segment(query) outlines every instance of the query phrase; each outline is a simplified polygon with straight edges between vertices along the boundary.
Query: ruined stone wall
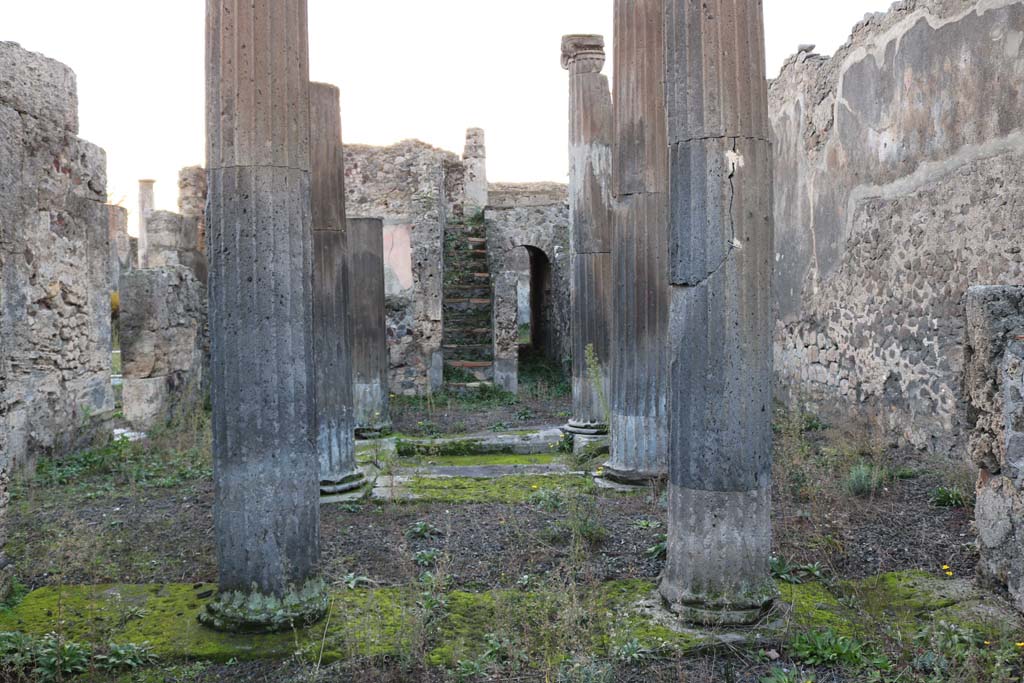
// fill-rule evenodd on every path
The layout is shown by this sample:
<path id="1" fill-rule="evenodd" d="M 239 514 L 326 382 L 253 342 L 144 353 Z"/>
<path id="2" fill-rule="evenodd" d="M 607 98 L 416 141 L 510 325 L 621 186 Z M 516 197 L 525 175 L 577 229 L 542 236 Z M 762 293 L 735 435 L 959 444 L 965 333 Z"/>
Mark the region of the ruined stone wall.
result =
<path id="1" fill-rule="evenodd" d="M 569 223 L 568 188 L 564 185 L 553 183 L 532 183 L 528 184 L 490 184 L 489 205 L 485 213 L 488 253 L 494 291 L 493 308 L 496 383 L 507 389 L 514 388 L 518 382 L 505 376 L 517 373 L 519 301 L 518 288 L 523 264 L 521 255 L 522 247 L 530 247 L 542 252 L 550 266 L 550 280 L 540 328 L 546 331 L 546 338 L 533 342 L 541 345 L 552 360 L 562 363 L 567 369 L 571 358 L 571 338 Z"/>
<path id="2" fill-rule="evenodd" d="M 89 416 L 113 410 L 111 368 L 110 247 L 106 201 L 106 159 L 103 150 L 77 137 L 78 121 L 75 74 L 66 66 L 8 42 L 0 42 L 0 293 L 0 472 L 72 446 Z"/>
<path id="3" fill-rule="evenodd" d="M 196 250 L 203 255 L 206 251 L 205 226 L 205 208 L 207 192 L 207 181 L 205 168 L 201 166 L 191 166 L 183 168 L 179 171 L 179 197 L 178 201 L 179 213 L 183 216 L 194 219 L 196 223 Z"/>
<path id="4" fill-rule="evenodd" d="M 1024 611 L 1024 287 L 977 286 L 968 290 L 966 308 L 967 333 L 966 360 L 967 425 L 971 460 L 981 470 L 977 489 L 976 518 L 980 551 L 979 574 L 987 582 L 1009 592 L 1019 610 Z"/>
<path id="5" fill-rule="evenodd" d="M 194 275 L 191 269 L 182 265 L 166 265 L 162 267 L 134 270 L 122 276 L 120 325 L 123 377 L 123 401 L 125 417 L 138 429 L 146 430 L 186 413 L 201 401 L 206 350 L 207 310 L 206 288 Z"/>
<path id="6" fill-rule="evenodd" d="M 147 221 L 147 239 L 146 268 L 159 268 L 180 265 L 190 268 L 199 281 L 205 284 L 207 280 L 208 267 L 206 253 L 198 249 L 199 231 L 203 229 L 197 216 L 188 216 L 166 211 L 153 211 Z"/>
<path id="7" fill-rule="evenodd" d="M 388 340 L 390 352 L 390 386 L 393 393 L 408 395 L 439 389 L 443 380 L 442 335 L 443 230 L 449 213 L 462 209 L 457 190 L 462 184 L 447 177 L 461 167 L 458 156 L 417 141 L 405 141 L 389 147 L 345 145 L 345 173 L 347 212 L 350 217 L 374 217 L 383 219 Z"/>
<path id="8" fill-rule="evenodd" d="M 779 314 L 775 338 L 775 370 L 780 398 L 847 419 L 859 412 L 893 441 L 941 454 L 962 453 L 967 412 L 964 386 L 964 295 L 970 285 L 1021 283 L 1024 272 L 1020 226 L 1024 221 L 1024 94 L 1024 3 L 1020 0 L 905 0 L 884 15 L 871 15 L 855 27 L 851 40 L 830 59 L 803 53 L 789 61 L 769 90 L 774 147 L 776 246 L 775 296 Z"/>
<path id="9" fill-rule="evenodd" d="M 128 216 L 126 208 L 107 204 L 108 229 L 110 245 L 110 292 L 118 291 L 120 275 L 133 269 L 131 242 L 127 229 Z"/>

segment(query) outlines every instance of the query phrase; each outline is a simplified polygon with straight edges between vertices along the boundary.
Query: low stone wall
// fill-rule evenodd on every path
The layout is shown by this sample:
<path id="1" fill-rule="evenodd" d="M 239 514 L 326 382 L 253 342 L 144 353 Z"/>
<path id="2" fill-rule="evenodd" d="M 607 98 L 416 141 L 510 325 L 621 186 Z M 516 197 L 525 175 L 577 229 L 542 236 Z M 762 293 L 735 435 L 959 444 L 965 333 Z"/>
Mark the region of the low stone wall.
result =
<path id="1" fill-rule="evenodd" d="M 989 583 L 1008 591 L 1019 610 L 1024 611 L 1024 286 L 989 287 L 972 287 L 968 292 L 966 308 L 967 334 L 965 387 L 968 398 L 968 428 L 971 459 L 980 470 L 977 492 L 976 515 L 980 554 L 979 575 Z"/>
<path id="2" fill-rule="evenodd" d="M 206 349 L 206 289 L 189 268 L 177 264 L 161 268 L 135 270 L 122 277 L 120 327 L 123 375 L 123 403 L 125 416 L 135 428 L 143 430 L 152 428 L 189 412 L 202 400 Z"/>
<path id="3" fill-rule="evenodd" d="M 790 59 L 769 89 L 774 152 L 776 246 L 774 287 L 779 319 L 775 333 L 776 396 L 793 404 L 800 403 L 839 421 L 861 416 L 892 442 L 944 455 L 962 455 L 968 418 L 964 386 L 964 294 L 974 283 L 1011 284 L 1024 280 L 1021 228 L 1024 218 L 1024 142 L 1024 89 L 1020 89 L 1024 0 L 904 0 L 885 14 L 870 15 L 853 29 L 852 39 L 831 58 L 804 53 Z"/>
<path id="4" fill-rule="evenodd" d="M 49 454 L 63 454 L 87 434 L 87 417 L 114 410 L 111 382 L 111 256 L 106 199 L 106 159 L 103 150 L 77 137 L 78 118 L 75 74 L 66 66 L 8 42 L 0 42 L 0 309 L 0 474 Z"/>

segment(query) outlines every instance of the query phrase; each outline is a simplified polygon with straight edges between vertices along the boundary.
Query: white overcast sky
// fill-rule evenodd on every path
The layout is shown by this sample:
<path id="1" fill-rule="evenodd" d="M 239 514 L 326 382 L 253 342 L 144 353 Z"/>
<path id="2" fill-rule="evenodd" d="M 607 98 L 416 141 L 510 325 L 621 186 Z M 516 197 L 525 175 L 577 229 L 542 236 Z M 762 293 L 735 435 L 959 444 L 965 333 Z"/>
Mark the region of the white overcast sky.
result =
<path id="1" fill-rule="evenodd" d="M 309 0 L 311 78 L 341 87 L 345 142 L 384 145 L 412 137 L 461 154 L 466 127 L 486 128 L 489 178 L 493 181 L 567 180 L 567 79 L 559 64 L 560 36 L 569 33 L 601 33 L 611 44 L 613 0 Z M 81 136 L 107 149 L 110 197 L 133 212 L 129 223 L 134 233 L 137 178 L 156 178 L 158 209 L 176 210 L 178 168 L 204 162 L 204 0 L 4 0 L 0 37 L 68 64 L 78 75 Z M 867 13 L 887 10 L 892 0 L 764 0 L 769 76 L 775 77 L 784 59 L 802 43 L 816 43 L 819 52 L 829 54 L 846 41 L 854 24 Z"/>

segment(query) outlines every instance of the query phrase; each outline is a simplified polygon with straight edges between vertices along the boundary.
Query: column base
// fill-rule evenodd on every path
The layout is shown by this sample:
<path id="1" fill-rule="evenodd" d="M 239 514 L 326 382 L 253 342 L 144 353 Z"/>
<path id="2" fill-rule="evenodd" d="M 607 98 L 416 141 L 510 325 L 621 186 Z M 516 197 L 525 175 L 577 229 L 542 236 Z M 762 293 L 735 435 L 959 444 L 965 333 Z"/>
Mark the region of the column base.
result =
<path id="1" fill-rule="evenodd" d="M 323 579 L 310 579 L 302 589 L 293 589 L 282 597 L 266 595 L 256 591 L 245 593 L 233 591 L 221 593 L 200 612 L 198 619 L 204 626 L 221 632 L 247 634 L 272 633 L 307 627 L 322 619 L 328 609 L 328 597 Z"/>
<path id="2" fill-rule="evenodd" d="M 320 481 L 320 488 L 321 495 L 332 495 L 349 492 L 357 489 L 365 485 L 367 481 L 365 473 L 358 471 L 338 481 Z"/>
<path id="3" fill-rule="evenodd" d="M 713 595 L 700 596 L 691 593 L 681 594 L 668 585 L 664 577 L 658 587 L 665 607 L 682 620 L 695 625 L 711 627 L 752 625 L 761 622 L 770 611 L 777 596 L 774 584 L 761 589 L 729 596 Z"/>
<path id="4" fill-rule="evenodd" d="M 354 431 L 355 437 L 362 440 L 370 440 L 383 438 L 392 432 L 392 424 L 390 423 L 360 427 L 356 427 Z"/>
<path id="5" fill-rule="evenodd" d="M 608 435 L 608 426 L 604 424 L 571 420 L 565 425 L 561 429 L 565 432 L 577 435 L 590 436 L 603 436 Z"/>
<path id="6" fill-rule="evenodd" d="M 618 469 L 612 466 L 609 461 L 601 466 L 604 478 L 621 485 L 630 486 L 639 488 L 651 486 L 665 479 L 664 473 L 648 472 L 636 470 L 628 470 Z"/>

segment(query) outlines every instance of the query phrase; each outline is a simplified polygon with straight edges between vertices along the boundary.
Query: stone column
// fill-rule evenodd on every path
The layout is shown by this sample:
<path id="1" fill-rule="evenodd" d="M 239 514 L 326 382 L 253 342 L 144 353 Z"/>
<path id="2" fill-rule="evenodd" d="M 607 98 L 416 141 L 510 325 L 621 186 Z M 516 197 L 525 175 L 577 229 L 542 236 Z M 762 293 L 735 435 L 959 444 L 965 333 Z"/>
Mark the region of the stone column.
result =
<path id="1" fill-rule="evenodd" d="M 610 408 L 608 380 L 611 314 L 611 244 L 613 229 L 613 191 L 611 181 L 613 125 L 611 96 L 607 77 L 600 74 L 605 62 L 604 39 L 598 35 L 570 35 L 562 38 L 562 66 L 569 71 L 570 169 L 569 197 L 571 234 L 570 251 L 572 279 L 571 295 L 573 372 L 573 415 L 566 428 L 568 432 L 586 436 L 607 433 Z"/>
<path id="2" fill-rule="evenodd" d="M 486 167 L 486 156 L 485 133 L 483 129 L 477 128 L 467 129 L 465 147 L 463 159 L 465 168 L 464 187 L 465 198 L 464 215 L 467 219 L 472 219 L 481 213 L 488 204 L 489 194 Z"/>
<path id="3" fill-rule="evenodd" d="M 322 494 L 335 494 L 352 490 L 362 485 L 365 479 L 356 466 L 354 455 L 354 427 L 352 369 L 353 328 L 351 323 L 350 300 L 351 296 L 348 277 L 348 241 L 346 232 L 344 170 L 341 130 L 340 95 L 337 87 L 313 82 L 310 87 L 312 178 L 314 343 L 315 348 L 317 445 L 320 464 L 320 489 Z"/>
<path id="4" fill-rule="evenodd" d="M 310 182 L 307 0 L 247 3 L 207 0 L 207 119 L 209 188 L 208 229 L 211 262 L 209 295 L 215 487 L 214 514 L 220 593 L 200 617 L 205 624 L 223 630 L 278 630 L 320 618 L 326 609 L 325 587 L 319 576 L 319 463 L 314 443 L 315 406 L 313 353 L 312 240 Z"/>
<path id="5" fill-rule="evenodd" d="M 670 253 L 672 367 L 668 557 L 659 590 L 669 606 L 687 620 L 710 625 L 754 622 L 762 616 L 776 594 L 769 567 L 771 543 L 770 511 L 773 323 L 771 295 L 773 252 L 772 186 L 761 0 L 709 0 L 701 5 L 688 0 L 665 0 L 666 86 L 670 165 Z"/>
<path id="6" fill-rule="evenodd" d="M 354 341 L 352 358 L 355 423 L 357 431 L 368 433 L 379 433 L 390 428 L 389 399 L 389 354 L 385 310 L 385 277 L 383 257 L 383 220 L 374 218 L 349 218 L 348 223 L 349 251 L 349 271 L 352 292 L 359 292 L 352 298 L 351 321 Z"/>
<path id="7" fill-rule="evenodd" d="M 139 181 L 138 214 L 138 263 L 140 268 L 148 268 L 147 259 L 148 242 L 147 233 L 148 222 L 154 210 L 155 205 L 154 190 L 155 180 L 143 179 Z"/>
<path id="8" fill-rule="evenodd" d="M 617 200 L 612 245 L 611 420 L 611 460 L 605 465 L 609 478 L 628 483 L 642 483 L 667 474 L 668 386 L 667 172 L 668 168 L 663 85 L 664 59 L 663 13 L 665 0 L 615 0 L 615 128 L 613 158 L 613 178 Z"/>

